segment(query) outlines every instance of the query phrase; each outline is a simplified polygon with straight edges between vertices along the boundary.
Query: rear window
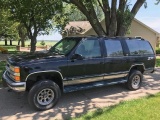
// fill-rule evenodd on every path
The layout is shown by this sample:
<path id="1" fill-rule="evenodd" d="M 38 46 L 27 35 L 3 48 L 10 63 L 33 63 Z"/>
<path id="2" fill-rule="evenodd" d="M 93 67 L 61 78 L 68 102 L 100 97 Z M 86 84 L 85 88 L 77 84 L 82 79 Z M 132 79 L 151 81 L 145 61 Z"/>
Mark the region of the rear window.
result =
<path id="1" fill-rule="evenodd" d="M 139 40 L 126 40 L 126 42 L 127 44 L 131 55 L 137 55 L 150 54 L 154 54 L 153 50 L 150 44 L 148 43 L 150 42 Z"/>
<path id="2" fill-rule="evenodd" d="M 115 57 L 119 56 L 123 56 L 123 51 L 121 43 L 119 40 L 105 40 L 105 45 L 107 52 L 107 56 Z"/>

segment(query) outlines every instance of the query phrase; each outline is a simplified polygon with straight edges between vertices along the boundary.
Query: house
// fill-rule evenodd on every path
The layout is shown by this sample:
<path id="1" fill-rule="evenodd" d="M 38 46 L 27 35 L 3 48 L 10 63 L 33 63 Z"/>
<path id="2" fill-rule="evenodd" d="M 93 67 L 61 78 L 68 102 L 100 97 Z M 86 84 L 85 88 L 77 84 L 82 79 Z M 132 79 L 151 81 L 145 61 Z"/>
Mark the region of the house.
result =
<path id="1" fill-rule="evenodd" d="M 159 33 L 143 23 L 136 19 L 134 19 L 131 24 L 130 31 L 130 33 L 125 36 L 128 37 L 141 37 L 149 41 L 151 44 L 154 50 L 155 50 L 156 46 L 156 44 L 159 45 L 160 35 Z M 69 22 L 69 23 L 65 28 L 65 29 L 62 34 L 63 37 L 68 36 L 83 36 L 96 35 L 95 31 L 94 30 L 88 21 L 71 21 L 73 22 Z M 103 28 L 105 28 L 105 22 L 103 19 L 101 23 Z"/>

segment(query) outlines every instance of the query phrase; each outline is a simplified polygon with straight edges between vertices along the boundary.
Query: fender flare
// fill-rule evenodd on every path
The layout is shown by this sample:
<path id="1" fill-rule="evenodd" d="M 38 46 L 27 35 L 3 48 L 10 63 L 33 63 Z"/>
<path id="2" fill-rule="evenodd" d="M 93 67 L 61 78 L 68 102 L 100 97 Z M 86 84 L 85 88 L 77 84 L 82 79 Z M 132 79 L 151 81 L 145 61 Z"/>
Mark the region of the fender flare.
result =
<path id="1" fill-rule="evenodd" d="M 59 71 L 53 70 L 50 70 L 46 71 L 39 71 L 28 74 L 28 75 L 25 80 L 26 83 L 28 79 L 30 76 L 31 76 L 35 74 L 46 73 L 53 72 L 54 73 L 58 73 L 60 75 L 62 80 L 63 80 L 63 76 Z"/>

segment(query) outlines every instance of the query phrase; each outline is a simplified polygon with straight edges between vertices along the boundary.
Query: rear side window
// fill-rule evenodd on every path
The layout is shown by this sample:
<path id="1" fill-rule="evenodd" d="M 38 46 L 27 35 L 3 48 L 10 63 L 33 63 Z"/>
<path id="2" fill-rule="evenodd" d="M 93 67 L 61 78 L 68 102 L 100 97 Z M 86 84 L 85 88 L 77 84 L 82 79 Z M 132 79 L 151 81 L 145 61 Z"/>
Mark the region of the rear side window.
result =
<path id="1" fill-rule="evenodd" d="M 119 56 L 123 56 L 123 51 L 121 43 L 119 40 L 105 40 L 105 45 L 107 52 L 107 56 L 115 57 Z"/>
<path id="2" fill-rule="evenodd" d="M 150 54 L 154 54 L 153 50 L 150 44 L 148 43 L 150 42 L 139 40 L 126 40 L 126 42 L 127 44 L 131 55 L 137 55 Z"/>

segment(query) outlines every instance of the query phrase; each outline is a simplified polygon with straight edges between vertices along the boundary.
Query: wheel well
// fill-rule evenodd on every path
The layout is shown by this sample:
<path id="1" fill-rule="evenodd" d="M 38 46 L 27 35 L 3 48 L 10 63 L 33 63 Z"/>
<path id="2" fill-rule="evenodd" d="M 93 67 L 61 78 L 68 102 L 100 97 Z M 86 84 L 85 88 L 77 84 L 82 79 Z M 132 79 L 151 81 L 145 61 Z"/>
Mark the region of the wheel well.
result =
<path id="1" fill-rule="evenodd" d="M 139 70 L 143 75 L 144 71 L 144 66 L 142 65 L 135 65 L 137 66 L 133 66 L 130 70 L 130 72 L 133 70 Z"/>
<path id="2" fill-rule="evenodd" d="M 55 82 L 59 87 L 62 92 L 63 90 L 63 81 L 61 75 L 58 73 L 35 73 L 37 74 L 33 74 L 28 77 L 26 84 L 26 90 L 29 91 L 35 83 L 36 83 L 41 80 L 50 80 Z"/>

